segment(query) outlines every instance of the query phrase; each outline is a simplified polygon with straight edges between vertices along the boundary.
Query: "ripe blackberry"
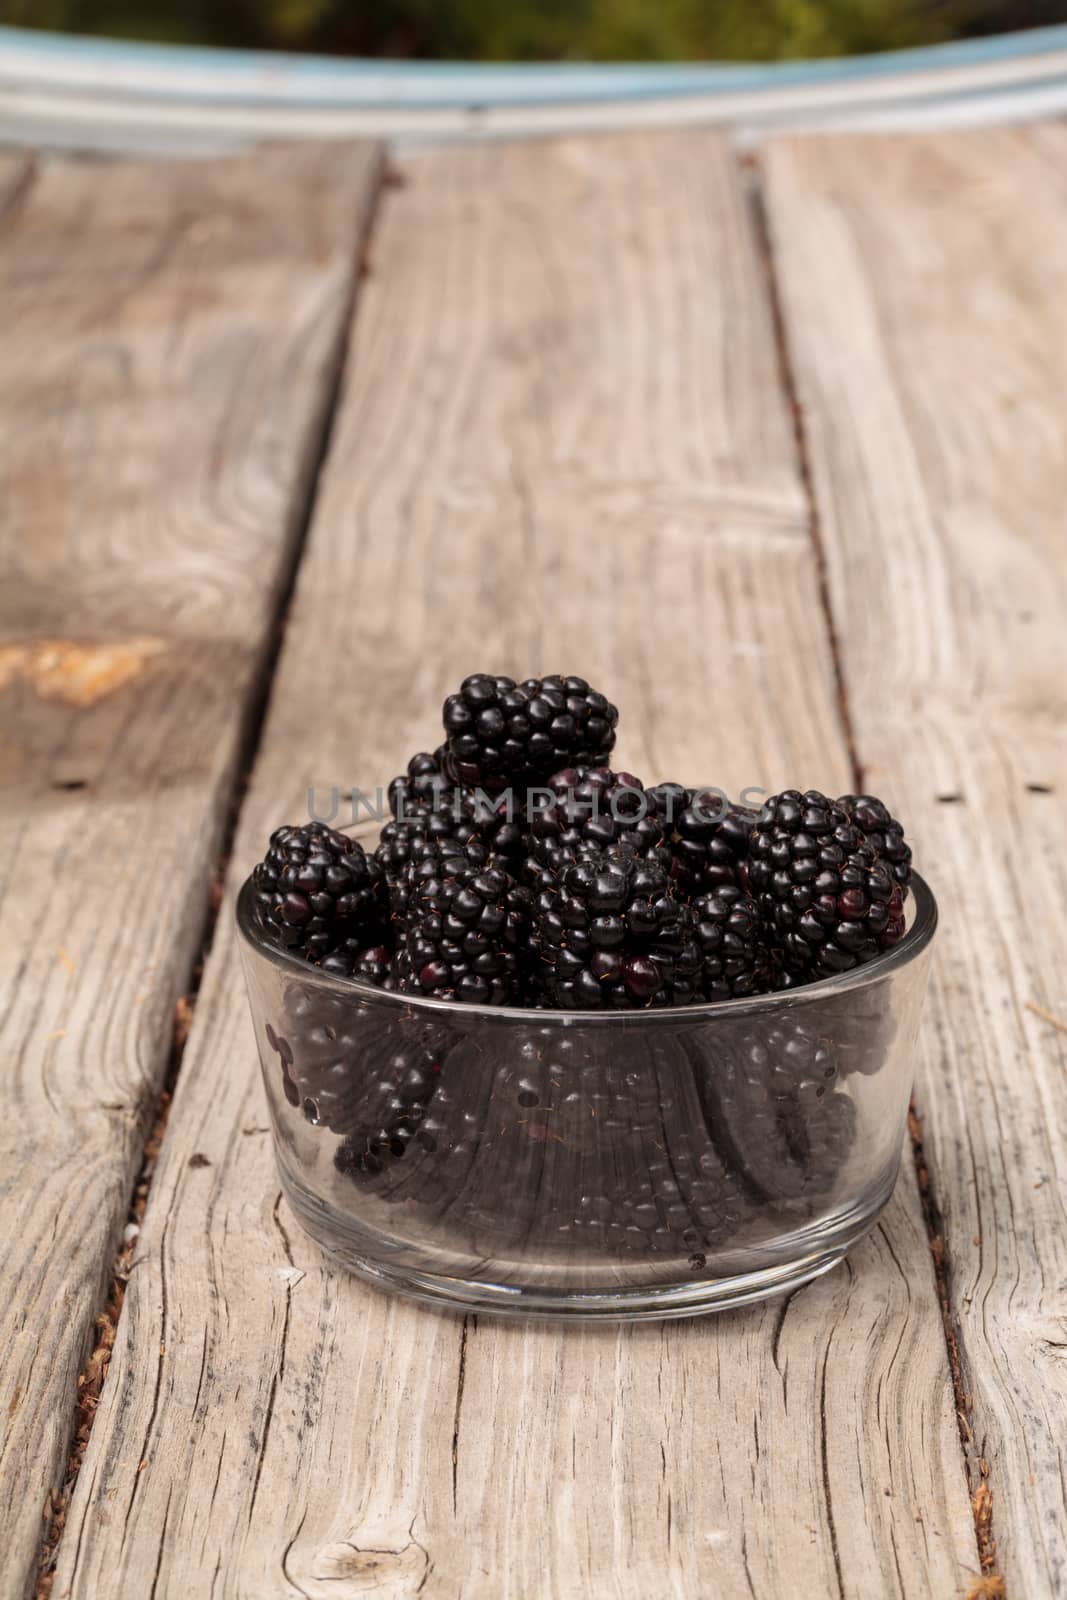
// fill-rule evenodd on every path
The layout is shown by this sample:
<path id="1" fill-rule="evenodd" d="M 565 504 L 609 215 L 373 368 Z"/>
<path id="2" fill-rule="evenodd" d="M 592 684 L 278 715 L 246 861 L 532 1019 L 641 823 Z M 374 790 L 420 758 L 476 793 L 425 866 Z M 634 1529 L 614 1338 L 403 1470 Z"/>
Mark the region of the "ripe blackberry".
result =
<path id="1" fill-rule="evenodd" d="M 266 1023 L 265 1034 L 269 1048 L 279 1056 L 283 1091 L 286 1101 L 295 1108 L 301 1105 L 301 1097 L 299 1086 L 292 1074 L 294 1058 L 292 1048 L 287 1038 L 277 1034 L 271 1024 Z"/>
<path id="2" fill-rule="evenodd" d="M 501 1005 L 515 1002 L 518 991 L 518 952 L 527 940 L 531 896 L 503 868 L 485 863 L 484 851 L 477 842 L 465 846 L 444 838 L 414 854 L 390 894 L 393 912 L 404 920 L 393 973 L 399 990 L 477 1004 Z"/>
<path id="3" fill-rule="evenodd" d="M 802 1213 L 828 1196 L 848 1158 L 855 1136 L 855 1109 L 850 1099 L 834 1088 L 839 1074 L 832 1043 L 817 1028 L 797 1017 L 783 1019 L 747 1020 L 721 1033 L 713 1052 L 686 1041 L 706 1126 L 726 1164 L 759 1203 L 770 1202 Z"/>
<path id="4" fill-rule="evenodd" d="M 545 786 L 555 798 L 533 809 L 529 821 L 529 853 L 523 871 L 535 887 L 545 887 L 571 863 L 591 854 L 631 854 L 647 858 L 654 857 L 669 868 L 669 857 L 663 849 L 664 827 L 639 779 L 627 772 L 615 772 L 606 767 L 571 767 L 550 776 Z"/>
<path id="5" fill-rule="evenodd" d="M 280 827 L 272 835 L 266 856 L 252 871 L 255 901 L 263 930 L 269 938 L 311 961 L 318 961 L 343 939 L 373 932 L 382 910 L 382 872 L 374 858 L 368 858 L 357 841 L 316 821 L 305 825 Z"/>
<path id="6" fill-rule="evenodd" d="M 391 812 L 394 818 L 408 818 L 424 810 L 449 810 L 456 786 L 445 770 L 446 747 L 442 745 L 434 753 L 418 752 L 409 759 L 405 773 L 394 778 L 389 784 L 387 793 Z"/>
<path id="7" fill-rule="evenodd" d="M 827 995 L 820 999 L 817 1010 L 812 1014 L 821 1035 L 831 1048 L 839 1082 L 857 1074 L 868 1076 L 878 1074 L 884 1067 L 897 1032 L 898 1023 L 894 1012 L 891 986 L 880 982 L 864 988 L 853 989 L 838 995 Z"/>
<path id="8" fill-rule="evenodd" d="M 729 883 L 698 897 L 692 903 L 695 938 L 702 958 L 702 992 L 707 1000 L 735 998 L 767 992 L 774 987 L 775 974 L 771 955 L 766 943 L 756 901 L 742 890 Z"/>
<path id="9" fill-rule="evenodd" d="M 345 996 L 296 983 L 286 989 L 283 1018 L 277 1029 L 267 1025 L 267 1042 L 281 1058 L 283 1089 L 290 1104 L 301 1107 L 306 1121 L 337 1134 L 367 1138 L 400 1114 L 428 1101 L 444 1058 L 454 1042 L 450 1029 L 435 1022 L 427 1024 L 402 1013 L 384 1015 L 379 1006 L 365 1006 Z"/>
<path id="10" fill-rule="evenodd" d="M 686 791 L 686 802 L 675 814 L 667 833 L 679 880 L 697 894 L 726 886 L 743 886 L 751 832 L 759 813 L 730 803 L 719 791 Z"/>
<path id="11" fill-rule="evenodd" d="M 363 1116 L 334 1153 L 334 1165 L 339 1172 L 352 1176 L 380 1173 L 390 1161 L 401 1159 L 420 1130 L 438 1085 L 441 1068 L 441 1058 L 419 1044 L 408 1042 L 384 1054 L 377 1065 L 370 1093 L 365 1098 Z"/>
<path id="12" fill-rule="evenodd" d="M 704 1251 L 736 1236 L 750 1208 L 735 1179 L 729 1176 L 702 1126 L 693 1091 L 691 1067 L 675 1039 L 643 1039 L 628 1052 L 626 1042 L 594 1047 L 581 1075 L 567 1080 L 563 1107 L 573 1102 L 575 1130 L 594 1129 L 586 1154 L 547 1109 L 550 1124 L 561 1130 L 562 1148 L 554 1141 L 546 1146 L 557 1165 L 551 1182 L 544 1185 L 549 1205 L 541 1225 L 543 1237 L 582 1256 L 604 1253 L 635 1265 L 650 1256 L 673 1257 L 683 1278 L 705 1266 Z M 566 1165 L 568 1148 L 578 1150 Z"/>
<path id="13" fill-rule="evenodd" d="M 547 986 L 555 1003 L 562 1008 L 635 1007 L 686 1003 L 696 996 L 700 961 L 689 908 L 671 895 L 668 872 L 659 863 L 624 853 L 616 857 L 592 853 L 566 867 L 553 884 L 542 890 L 535 904 L 533 942 L 548 970 Z"/>
<path id="14" fill-rule="evenodd" d="M 894 880 L 906 892 L 910 882 L 912 852 L 905 839 L 903 827 L 890 813 L 882 801 L 871 795 L 844 795 L 837 800 L 836 804 L 862 833 L 881 859 L 889 864 Z"/>
<path id="15" fill-rule="evenodd" d="M 526 844 L 521 812 L 510 795 L 492 796 L 481 790 L 457 784 L 446 774 L 446 750 L 442 747 L 432 754 L 421 752 L 411 758 L 405 775 L 392 779 L 388 791 L 394 822 L 386 825 L 391 838 L 420 827 L 430 815 L 439 818 L 438 828 L 462 837 L 477 835 L 491 852 L 507 860 L 520 859 Z"/>
<path id="16" fill-rule="evenodd" d="M 426 859 L 439 862 L 454 858 L 457 867 L 484 867 L 490 864 L 492 854 L 469 821 L 458 823 L 448 814 L 438 811 L 427 811 L 404 820 L 395 820 L 383 827 L 375 857 L 382 873 L 393 924 L 403 928 L 416 867 Z"/>
<path id="17" fill-rule="evenodd" d="M 532 783 L 564 766 L 600 763 L 614 746 L 617 709 L 581 677 L 553 675 L 542 679 L 531 678 L 519 684 L 509 677 L 476 674 L 465 679 L 458 692 L 447 697 L 443 709 L 450 772 L 459 783 L 499 790 L 521 779 Z"/>
<path id="18" fill-rule="evenodd" d="M 483 1140 L 492 1070 L 477 1057 L 471 1058 L 470 1041 L 458 1040 L 448 1058 L 447 1066 L 436 1075 L 433 1093 L 416 1119 L 409 1115 L 382 1129 L 370 1149 L 356 1135 L 335 1153 L 335 1167 L 387 1205 L 401 1207 L 406 1224 L 417 1218 L 420 1228 L 432 1234 L 440 1228 L 440 1242 L 447 1248 L 454 1248 L 460 1209 L 469 1189 Z"/>
<path id="19" fill-rule="evenodd" d="M 689 1257 L 737 1230 L 746 1203 L 699 1125 L 695 1131 L 691 1066 L 674 1041 L 617 1039 L 602 1035 L 573 1039 L 558 1028 L 548 1027 L 521 1034 L 494 1072 L 476 1159 L 448 1218 L 471 1229 L 471 1248 L 484 1255 L 536 1246 L 537 1252 L 578 1265 L 608 1258 L 636 1265 L 651 1255 L 675 1257 L 683 1277 L 696 1270 Z"/>
<path id="20" fill-rule="evenodd" d="M 890 868 L 844 810 L 816 791 L 786 791 L 768 800 L 753 827 L 747 871 L 749 886 L 756 898 L 772 945 L 787 972 L 812 979 L 844 971 L 872 958 L 899 936 L 901 893 Z"/>

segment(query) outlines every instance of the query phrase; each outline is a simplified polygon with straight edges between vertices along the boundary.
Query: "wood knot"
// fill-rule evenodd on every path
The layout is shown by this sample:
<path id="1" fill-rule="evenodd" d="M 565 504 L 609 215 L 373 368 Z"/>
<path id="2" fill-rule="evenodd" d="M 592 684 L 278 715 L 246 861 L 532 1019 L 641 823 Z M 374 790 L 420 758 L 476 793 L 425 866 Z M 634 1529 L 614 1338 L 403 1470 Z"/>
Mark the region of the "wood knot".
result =
<path id="1" fill-rule="evenodd" d="M 363 1548 L 352 1541 L 339 1541 L 322 1547 L 316 1554 L 310 1576 L 339 1585 L 331 1593 L 347 1597 L 373 1593 L 385 1600 L 410 1596 L 417 1588 L 429 1564 L 426 1550 L 415 1541 L 410 1540 L 398 1548 L 369 1545 Z"/>

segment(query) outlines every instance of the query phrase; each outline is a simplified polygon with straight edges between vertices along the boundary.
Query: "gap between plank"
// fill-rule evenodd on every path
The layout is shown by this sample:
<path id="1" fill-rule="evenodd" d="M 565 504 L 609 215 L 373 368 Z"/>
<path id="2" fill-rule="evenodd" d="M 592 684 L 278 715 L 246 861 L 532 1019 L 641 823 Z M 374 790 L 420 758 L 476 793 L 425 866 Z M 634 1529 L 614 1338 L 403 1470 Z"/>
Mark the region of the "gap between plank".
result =
<path id="1" fill-rule="evenodd" d="M 330 449 L 352 338 L 358 288 L 366 272 L 367 248 L 386 189 L 396 182 L 382 158 L 355 238 L 336 348 L 322 384 L 322 399 L 300 486 L 294 496 L 290 533 L 283 548 L 271 611 L 244 714 L 214 872 L 207 893 L 200 933 L 183 995 L 177 1000 L 165 1081 L 144 1120 L 146 1136 L 126 1218 L 104 1294 L 91 1326 L 96 1335 L 90 1355 L 80 1374 L 70 1430 L 72 1446 L 61 1491 L 50 1490 L 39 1554 L 34 1600 L 50 1600 L 55 1566 L 66 1518 L 107 1377 L 111 1353 L 117 1334 L 136 1236 L 126 1238 L 131 1226 L 139 1229 L 144 1214 L 202 978 L 214 942 L 226 876 L 247 783 L 260 744 L 272 687 L 314 510 L 323 466 Z M 0 222 L 29 186 L 35 170 L 31 162 Z"/>
<path id="2" fill-rule="evenodd" d="M 0 226 L 6 225 L 22 206 L 36 180 L 38 169 L 38 157 L 35 152 L 27 157 L 22 171 L 11 188 L 0 202 Z"/>
<path id="3" fill-rule="evenodd" d="M 935 1278 L 966 1477 L 970 1494 L 981 1577 L 967 1599 L 1007 1596 L 1003 1579 L 996 1569 L 996 1544 L 992 1524 L 992 1495 L 988 1482 L 990 1466 L 977 1448 L 970 1425 L 971 1398 L 965 1385 L 958 1318 L 953 1315 L 951 1300 L 951 1269 L 939 1207 L 923 1150 L 922 1121 L 913 1097 L 909 1106 L 908 1133 Z M 855 792 L 864 792 L 864 770 L 856 741 L 840 643 L 833 612 L 826 555 L 806 435 L 804 413 L 789 352 L 787 327 L 775 262 L 773 240 L 764 198 L 762 169 L 756 152 L 739 156 L 771 310 L 780 376 L 792 419 L 798 467 L 807 503 L 809 531 L 817 569 L 818 590 L 829 642 L 841 719 Z"/>

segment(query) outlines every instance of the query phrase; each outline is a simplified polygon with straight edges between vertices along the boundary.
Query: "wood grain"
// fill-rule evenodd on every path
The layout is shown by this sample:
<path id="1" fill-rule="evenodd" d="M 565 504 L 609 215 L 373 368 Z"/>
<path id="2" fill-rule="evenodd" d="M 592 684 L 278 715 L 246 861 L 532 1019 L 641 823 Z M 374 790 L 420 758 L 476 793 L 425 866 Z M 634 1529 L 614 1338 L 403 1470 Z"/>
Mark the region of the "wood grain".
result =
<path id="1" fill-rule="evenodd" d="M 471 668 L 580 670 L 619 691 L 622 761 L 651 778 L 682 772 L 731 788 L 796 779 L 845 787 L 848 770 L 805 510 L 753 230 L 727 149 L 713 136 L 693 135 L 441 151 L 411 159 L 381 212 L 340 409 L 219 924 L 130 1285 L 114 1359 L 60 1554 L 56 1594 L 326 1596 L 499 1600 L 960 1593 L 977 1559 L 927 1243 L 910 1172 L 881 1227 L 842 1270 L 780 1303 L 699 1323 L 583 1331 L 461 1323 L 385 1297 L 330 1269 L 289 1217 L 277 1184 L 231 925 L 232 894 L 274 824 L 304 812 L 309 781 L 374 788 L 435 737 L 434 706 Z"/>
<path id="2" fill-rule="evenodd" d="M 1013 1596 L 1067 1594 L 1067 1507 L 1062 1466 L 1067 1394 L 1067 1039 L 1049 1019 L 1067 1020 L 1067 883 L 1062 856 L 1067 805 L 1067 539 L 1067 311 L 1062 290 L 1067 263 L 1067 131 L 1057 126 L 944 138 L 784 142 L 766 151 L 768 201 L 857 741 L 873 787 L 905 805 L 943 912 L 919 1097 L 927 1157 L 940 1207 L 970 1415 L 974 1488 L 987 1462 L 999 1561 Z"/>
<path id="3" fill-rule="evenodd" d="M 0 1595 L 18 1597 L 33 1583 L 47 1493 L 63 1481 L 80 1371 L 169 1055 L 175 1001 L 189 981 L 208 906 L 212 872 L 276 604 L 297 537 L 346 328 L 357 246 L 378 169 L 375 150 L 333 147 L 193 166 L 43 162 L 0 223 L 0 481 L 0 529 L 5 577 L 0 603 L 0 849 L 0 1060 L 0 1348 L 5 1353 L 0 1388 Z"/>

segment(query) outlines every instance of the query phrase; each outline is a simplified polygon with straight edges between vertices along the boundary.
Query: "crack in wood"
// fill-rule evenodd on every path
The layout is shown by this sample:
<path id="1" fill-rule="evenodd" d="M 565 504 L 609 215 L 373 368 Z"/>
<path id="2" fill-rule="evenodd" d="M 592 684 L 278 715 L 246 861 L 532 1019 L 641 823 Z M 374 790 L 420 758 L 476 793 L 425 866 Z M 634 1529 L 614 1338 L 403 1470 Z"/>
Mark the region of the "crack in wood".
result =
<path id="1" fill-rule="evenodd" d="M 14 182 L 0 198 L 0 226 L 10 223 L 17 214 L 27 197 L 36 180 L 38 169 L 38 157 L 34 155 L 27 158 L 21 171 Z"/>
<path id="2" fill-rule="evenodd" d="M 135 1265 L 134 1254 L 170 1110 L 171 1099 L 187 1028 L 183 1028 L 190 1002 L 183 995 L 176 1004 L 172 1043 L 172 1056 L 132 1193 L 122 1240 L 114 1259 L 103 1304 L 94 1321 L 96 1340 L 78 1379 L 73 1440 L 61 1489 L 50 1491 L 38 1559 L 35 1600 L 49 1600 L 54 1578 L 54 1567 L 75 1483 L 79 1475 L 107 1377 L 123 1307 L 126 1285 Z"/>
<path id="3" fill-rule="evenodd" d="M 789 353 L 784 311 L 777 282 L 770 228 L 759 180 L 758 158 L 753 156 L 744 161 L 751 179 L 747 189 L 753 220 L 753 229 L 765 275 L 781 384 L 786 396 L 793 432 L 797 468 L 807 504 L 807 529 L 813 554 L 818 594 L 827 634 L 842 731 L 856 793 L 863 793 L 864 773 L 855 738 L 840 639 L 833 615 L 826 550 L 822 532 L 810 458 L 804 432 L 803 408 L 799 396 Z"/>
<path id="4" fill-rule="evenodd" d="M 810 534 L 817 568 L 820 598 L 829 639 L 842 726 L 856 792 L 863 792 L 864 772 L 855 736 L 841 646 L 835 622 L 829 582 L 828 567 L 804 417 L 791 354 L 759 159 L 754 153 L 741 159 L 749 178 L 748 192 L 772 313 L 781 380 L 789 400 L 799 470 L 808 503 Z M 988 1484 L 989 1464 L 976 1452 L 969 1422 L 971 1402 L 964 1380 L 958 1321 L 952 1314 L 950 1270 L 940 1213 L 923 1150 L 920 1119 L 913 1097 L 909 1107 L 908 1132 L 933 1266 L 967 1483 L 970 1493 L 979 1562 L 983 1578 L 996 1587 L 974 1592 L 1002 1596 L 1006 1593 L 1002 1577 L 996 1573 L 996 1542 L 992 1525 L 993 1496 Z M 834 1542 L 839 1587 L 843 1580 Z M 938 797 L 947 802 L 963 799 L 954 794 Z M 824 1471 L 829 1516 L 829 1482 Z"/>
<path id="5" fill-rule="evenodd" d="M 333 359 L 322 381 L 322 394 L 291 519 L 292 525 L 275 590 L 271 621 L 264 636 L 234 768 L 217 866 L 205 896 L 202 929 L 186 992 L 176 1001 L 168 1070 L 154 1112 L 128 1210 L 127 1230 L 143 1217 L 202 978 L 213 944 L 222 902 L 222 887 L 233 846 L 241 803 L 262 734 L 269 697 L 310 526 L 323 465 L 328 452 L 351 340 L 358 275 L 354 270 L 349 273 Z M 50 1490 L 38 1559 L 35 1600 L 50 1600 L 59 1545 L 105 1383 L 122 1310 L 125 1284 L 133 1267 L 134 1234 L 118 1252 L 102 1306 L 93 1323 L 99 1335 L 80 1379 L 73 1426 L 74 1444 L 61 1490 Z M 381 162 L 358 225 L 361 236 L 368 234 L 382 188 Z M 14 192 L 17 200 L 33 178 L 33 164 Z M 129 1520 L 140 1479 L 138 1475 L 126 1514 Z M 286 1285 L 286 1329 L 292 1285 Z M 15 201 L 9 196 L 6 208 L 0 210 L 0 223 Z M 158 1402 L 160 1369 L 149 1432 Z M 257 1487 L 263 1458 L 261 1449 L 256 1476 Z M 160 1565 L 164 1554 L 161 1536 Z"/>
<path id="6" fill-rule="evenodd" d="M 457 1490 L 458 1480 L 458 1461 L 460 1421 L 464 1390 L 468 1333 L 472 1318 L 470 1313 L 464 1316 L 461 1333 L 458 1366 L 456 1399 L 453 1424 L 451 1458 L 452 1462 L 452 1490 L 453 1512 L 457 1512 L 458 1500 Z"/>

